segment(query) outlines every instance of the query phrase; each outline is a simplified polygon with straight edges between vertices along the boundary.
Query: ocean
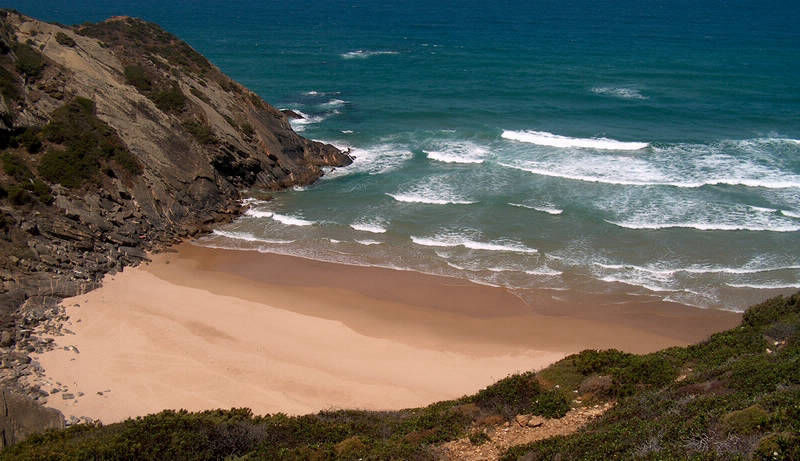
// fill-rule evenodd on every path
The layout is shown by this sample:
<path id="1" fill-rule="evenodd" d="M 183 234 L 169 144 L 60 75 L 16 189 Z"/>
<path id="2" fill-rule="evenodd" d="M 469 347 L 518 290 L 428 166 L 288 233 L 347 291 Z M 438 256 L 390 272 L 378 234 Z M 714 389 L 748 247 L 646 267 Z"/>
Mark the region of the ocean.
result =
<path id="1" fill-rule="evenodd" d="M 331 171 L 315 185 L 274 194 L 271 202 L 253 201 L 246 215 L 201 240 L 206 245 L 294 255 L 330 261 L 397 268 L 451 276 L 506 287 L 524 299 L 530 292 L 633 293 L 703 307 L 740 309 L 767 296 L 800 289 L 800 27 L 800 3 L 787 1 L 474 1 L 448 2 L 292 1 L 37 1 L 6 1 L 6 6 L 45 20 L 70 24 L 127 14 L 156 22 L 185 40 L 228 74 L 279 108 L 291 108 L 306 117 L 292 123 L 301 135 L 351 150 L 355 164 Z"/>

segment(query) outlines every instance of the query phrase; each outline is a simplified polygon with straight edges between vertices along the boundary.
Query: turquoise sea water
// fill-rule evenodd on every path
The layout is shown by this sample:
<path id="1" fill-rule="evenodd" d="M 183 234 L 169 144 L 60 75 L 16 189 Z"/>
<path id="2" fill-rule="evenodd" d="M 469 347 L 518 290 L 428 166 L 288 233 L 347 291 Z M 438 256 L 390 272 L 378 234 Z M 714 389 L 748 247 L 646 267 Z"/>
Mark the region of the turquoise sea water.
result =
<path id="1" fill-rule="evenodd" d="M 304 112 L 306 119 L 293 124 L 302 135 L 352 149 L 355 165 L 331 172 L 315 186 L 279 194 L 269 203 L 254 202 L 250 214 L 206 239 L 207 244 L 290 254 L 328 260 L 395 267 L 455 276 L 512 288 L 524 297 L 527 288 L 572 289 L 588 293 L 625 291 L 702 306 L 741 308 L 768 295 L 800 289 L 800 27 L 800 3 L 785 1 L 584 1 L 408 2 L 314 1 L 276 2 L 215 1 L 147 2 L 13 1 L 6 5 L 45 20 L 74 23 L 122 14 L 153 20 L 187 41 L 226 72 L 278 107 Z"/>

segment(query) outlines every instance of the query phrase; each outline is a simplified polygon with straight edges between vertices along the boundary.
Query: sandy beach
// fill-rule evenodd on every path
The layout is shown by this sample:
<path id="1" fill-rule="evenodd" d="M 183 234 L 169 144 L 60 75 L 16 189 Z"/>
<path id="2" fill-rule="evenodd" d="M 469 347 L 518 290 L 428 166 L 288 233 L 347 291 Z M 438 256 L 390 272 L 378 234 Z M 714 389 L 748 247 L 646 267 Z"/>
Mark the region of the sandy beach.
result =
<path id="1" fill-rule="evenodd" d="M 257 413 L 305 413 L 332 408 L 393 409 L 417 406 L 474 392 L 510 373 L 541 368 L 569 354 L 587 348 L 617 348 L 632 352 L 647 352 L 701 340 L 712 333 L 735 326 L 741 315 L 723 311 L 698 309 L 648 298 L 623 295 L 592 296 L 541 290 L 530 304 L 506 289 L 406 271 L 342 265 L 286 256 L 206 248 L 184 243 L 173 251 L 152 255 L 152 262 L 105 278 L 102 288 L 64 301 L 72 334 L 56 337 L 57 348 L 36 357 L 47 371 L 44 389 L 61 388 L 47 402 L 68 416 L 87 416 L 108 423 L 169 408 L 194 410 L 247 406 Z"/>

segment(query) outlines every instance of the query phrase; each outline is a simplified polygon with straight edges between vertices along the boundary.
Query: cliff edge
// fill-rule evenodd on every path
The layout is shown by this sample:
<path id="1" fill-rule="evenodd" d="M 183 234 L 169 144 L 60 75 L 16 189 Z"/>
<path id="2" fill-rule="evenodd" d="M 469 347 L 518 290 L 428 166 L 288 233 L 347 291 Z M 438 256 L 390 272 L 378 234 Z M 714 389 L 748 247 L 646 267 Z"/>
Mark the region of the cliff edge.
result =
<path id="1" fill-rule="evenodd" d="M 186 43 L 152 23 L 129 17 L 114 17 L 103 22 L 70 27 L 38 21 L 14 11 L 0 10 L 0 259 L 0 385 L 35 399 L 46 399 L 45 392 L 24 385 L 25 377 L 42 371 L 27 354 L 47 349 L 49 343 L 37 337 L 36 332 L 57 333 L 60 321 L 59 299 L 93 289 L 105 274 L 144 261 L 147 252 L 201 232 L 214 222 L 229 220 L 238 213 L 242 190 L 251 189 L 273 190 L 312 183 L 323 175 L 323 168 L 351 164 L 350 156 L 329 145 L 304 139 L 293 131 L 286 116 L 225 75 Z"/>

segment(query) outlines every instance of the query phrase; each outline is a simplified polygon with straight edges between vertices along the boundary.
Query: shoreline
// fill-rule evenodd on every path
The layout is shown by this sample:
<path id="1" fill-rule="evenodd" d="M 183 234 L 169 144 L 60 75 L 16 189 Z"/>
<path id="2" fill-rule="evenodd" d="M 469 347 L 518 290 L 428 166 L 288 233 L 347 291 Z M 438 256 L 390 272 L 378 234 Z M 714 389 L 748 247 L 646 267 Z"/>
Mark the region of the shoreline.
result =
<path id="1" fill-rule="evenodd" d="M 331 408 L 394 409 L 418 406 L 471 393 L 513 372 L 542 368 L 571 353 L 588 348 L 615 348 L 639 353 L 692 343 L 739 323 L 740 314 L 611 295 L 576 300 L 558 301 L 542 290 L 535 304 L 527 304 L 508 290 L 450 278 L 382 268 L 354 266 L 248 251 L 213 249 L 186 243 L 152 256 L 152 262 L 105 278 L 101 288 L 64 301 L 73 335 L 55 337 L 55 349 L 36 356 L 45 369 L 44 390 L 62 389 L 50 397 L 47 405 L 61 410 L 66 416 L 87 416 L 108 423 L 169 408 L 193 410 L 245 406 L 257 413 L 307 413 Z"/>

